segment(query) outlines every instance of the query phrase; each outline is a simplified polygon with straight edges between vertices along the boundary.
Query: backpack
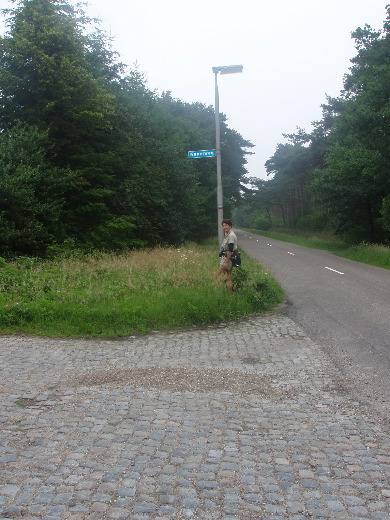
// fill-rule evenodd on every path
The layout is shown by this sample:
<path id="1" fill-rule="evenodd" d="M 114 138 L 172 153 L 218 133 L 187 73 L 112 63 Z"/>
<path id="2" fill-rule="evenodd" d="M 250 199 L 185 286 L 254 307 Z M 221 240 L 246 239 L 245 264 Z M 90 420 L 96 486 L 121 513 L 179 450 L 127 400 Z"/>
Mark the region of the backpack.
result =
<path id="1" fill-rule="evenodd" d="M 232 263 L 233 267 L 240 267 L 241 265 L 241 256 L 240 252 L 237 249 L 233 251 L 233 252 L 230 259 Z"/>

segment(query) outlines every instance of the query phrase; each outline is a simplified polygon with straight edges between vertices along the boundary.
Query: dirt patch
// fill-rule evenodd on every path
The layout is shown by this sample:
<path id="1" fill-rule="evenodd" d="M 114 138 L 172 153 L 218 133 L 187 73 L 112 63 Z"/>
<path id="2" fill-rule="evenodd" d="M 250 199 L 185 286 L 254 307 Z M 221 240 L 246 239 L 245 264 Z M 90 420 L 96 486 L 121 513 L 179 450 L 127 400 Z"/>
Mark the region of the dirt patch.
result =
<path id="1" fill-rule="evenodd" d="M 235 369 L 222 369 L 192 368 L 182 367 L 176 368 L 147 367 L 143 368 L 123 369 L 90 372 L 67 379 L 62 383 L 70 386 L 129 385 L 137 388 L 165 390 L 176 392 L 226 392 L 243 395 L 254 394 L 265 396 L 279 396 L 287 394 L 291 396 L 293 392 L 275 388 L 270 377 L 261 374 Z"/>

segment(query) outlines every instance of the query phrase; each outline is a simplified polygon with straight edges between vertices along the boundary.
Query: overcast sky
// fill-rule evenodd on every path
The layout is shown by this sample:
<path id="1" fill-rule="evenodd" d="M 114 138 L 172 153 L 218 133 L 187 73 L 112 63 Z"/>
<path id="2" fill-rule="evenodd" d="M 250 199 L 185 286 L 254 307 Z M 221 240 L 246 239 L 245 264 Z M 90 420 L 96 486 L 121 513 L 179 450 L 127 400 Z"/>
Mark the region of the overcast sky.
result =
<path id="1" fill-rule="evenodd" d="M 140 71 L 146 74 L 148 87 L 159 92 L 171 91 L 173 97 L 186 102 L 198 102 L 214 106 L 214 81 L 213 66 L 243 64 L 243 73 L 219 76 L 220 111 L 226 114 L 229 126 L 255 145 L 255 155 L 248 159 L 249 176 L 266 178 L 264 164 L 274 153 L 278 143 L 285 142 L 282 133 L 295 133 L 297 126 L 311 131 L 311 122 L 322 118 L 321 104 L 325 102 L 327 95 L 338 96 L 343 86 L 343 77 L 351 65 L 349 60 L 357 54 L 350 33 L 366 23 L 377 29 L 382 29 L 388 0 L 262 0 L 198 0 L 191 2 L 183 0 L 88 0 L 87 14 L 102 19 L 101 27 L 114 37 L 113 49 L 120 53 L 122 62 L 132 67 L 137 62 Z M 0 0 L 0 7 L 9 7 L 12 2 Z"/>

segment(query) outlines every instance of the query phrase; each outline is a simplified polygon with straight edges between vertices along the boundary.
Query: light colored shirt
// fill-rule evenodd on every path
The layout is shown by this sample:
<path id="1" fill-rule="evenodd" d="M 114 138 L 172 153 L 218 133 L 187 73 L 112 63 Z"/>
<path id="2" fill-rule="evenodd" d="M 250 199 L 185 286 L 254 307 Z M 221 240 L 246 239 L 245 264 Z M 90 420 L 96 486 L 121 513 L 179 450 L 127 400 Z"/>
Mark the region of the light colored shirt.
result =
<path id="1" fill-rule="evenodd" d="M 225 234 L 224 238 L 221 245 L 221 248 L 225 251 L 229 249 L 228 245 L 231 243 L 233 243 L 233 250 L 237 249 L 237 238 L 235 234 L 232 229 L 231 229 L 228 234 Z"/>

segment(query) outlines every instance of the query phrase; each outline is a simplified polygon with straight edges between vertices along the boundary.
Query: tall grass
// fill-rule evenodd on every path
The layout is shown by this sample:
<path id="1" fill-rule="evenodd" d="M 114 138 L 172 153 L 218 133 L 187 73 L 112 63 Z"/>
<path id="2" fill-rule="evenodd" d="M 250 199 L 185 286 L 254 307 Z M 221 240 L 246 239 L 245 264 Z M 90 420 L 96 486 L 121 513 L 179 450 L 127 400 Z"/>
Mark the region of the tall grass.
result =
<path id="1" fill-rule="evenodd" d="M 260 235 L 295 244 L 317 249 L 330 251 L 336 255 L 360 262 L 387 269 L 390 269 L 390 246 L 364 243 L 356 245 L 351 245 L 347 244 L 327 233 L 318 233 L 315 235 L 309 235 L 306 233 L 300 233 L 293 230 L 290 232 L 282 231 L 284 232 L 263 231 L 251 229 L 247 229 L 249 232 Z"/>
<path id="2" fill-rule="evenodd" d="M 12 262 L 0 261 L 0 333 L 12 334 L 19 333 L 53 336 L 92 337 L 116 337 L 167 329 L 215 323 L 247 316 L 273 309 L 283 298 L 282 289 L 257 263 L 244 256 L 245 267 L 234 271 L 235 291 L 230 295 L 226 288 L 214 275 L 218 266 L 217 248 L 213 241 L 203 245 L 189 244 L 182 248 L 160 248 L 130 252 L 123 254 L 102 254 L 45 261 L 28 258 L 19 258 Z"/>
<path id="3" fill-rule="evenodd" d="M 294 244 L 312 248 L 326 250 L 334 252 L 345 250 L 348 246 L 342 241 L 337 239 L 328 233 L 321 232 L 314 234 L 310 234 L 293 230 L 267 231 L 247 229 L 252 233 Z"/>
<path id="4" fill-rule="evenodd" d="M 337 253 L 341 256 L 360 262 L 388 269 L 390 269 L 390 248 L 384 245 L 362 243 L 362 244 L 351 246 L 343 252 Z"/>

